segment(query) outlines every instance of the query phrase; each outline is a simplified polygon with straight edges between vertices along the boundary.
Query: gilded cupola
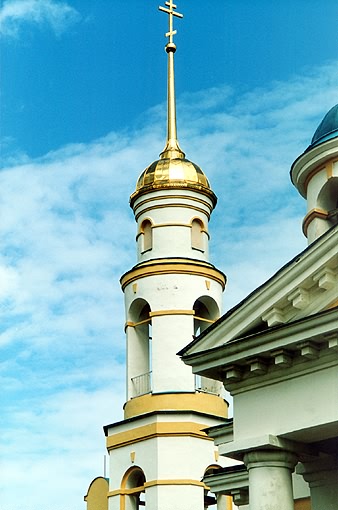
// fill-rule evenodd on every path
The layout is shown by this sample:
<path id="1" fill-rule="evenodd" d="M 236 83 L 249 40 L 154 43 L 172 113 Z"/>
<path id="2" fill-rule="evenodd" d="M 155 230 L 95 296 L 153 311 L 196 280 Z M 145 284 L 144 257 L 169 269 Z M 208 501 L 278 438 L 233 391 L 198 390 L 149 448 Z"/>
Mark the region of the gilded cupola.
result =
<path id="1" fill-rule="evenodd" d="M 177 134 L 175 90 L 174 75 L 174 55 L 176 51 L 176 46 L 173 41 L 173 37 L 176 32 L 173 28 L 172 23 L 172 16 L 183 17 L 182 15 L 170 8 L 159 7 L 159 9 L 171 14 L 169 17 L 169 30 L 166 35 L 170 39 L 165 47 L 168 57 L 168 77 L 167 100 L 167 137 L 165 149 L 161 153 L 159 159 L 150 164 L 141 174 L 138 179 L 135 192 L 131 196 L 130 202 L 132 207 L 137 198 L 143 194 L 162 189 L 190 189 L 208 195 L 215 207 L 217 199 L 211 188 L 208 180 L 200 167 L 186 158 L 178 143 Z M 167 1 L 165 5 L 170 5 Z"/>

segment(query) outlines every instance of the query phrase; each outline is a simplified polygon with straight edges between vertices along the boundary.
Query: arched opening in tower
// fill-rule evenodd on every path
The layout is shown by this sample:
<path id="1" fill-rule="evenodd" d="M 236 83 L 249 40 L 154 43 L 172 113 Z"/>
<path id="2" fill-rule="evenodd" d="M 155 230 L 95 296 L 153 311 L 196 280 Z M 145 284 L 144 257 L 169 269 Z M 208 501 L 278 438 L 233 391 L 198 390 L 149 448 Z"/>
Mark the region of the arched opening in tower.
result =
<path id="1" fill-rule="evenodd" d="M 146 394 L 151 392 L 152 356 L 152 338 L 151 327 L 150 306 L 145 300 L 137 298 L 131 305 L 128 314 L 127 343 L 127 367 L 128 389 L 128 398 L 131 398 Z"/>
<path id="2" fill-rule="evenodd" d="M 323 187 L 318 197 L 317 203 L 319 208 L 324 210 L 328 212 L 328 220 L 331 225 L 336 225 L 338 222 L 338 177 L 331 177 Z"/>
<path id="3" fill-rule="evenodd" d="M 145 485 L 146 479 L 143 470 L 139 467 L 136 466 L 129 469 L 125 474 L 122 481 L 121 485 L 121 489 L 128 490 L 128 494 L 121 496 L 125 500 L 121 502 L 121 508 L 124 508 L 126 510 L 139 510 L 143 509 L 146 505 L 145 489 Z"/>
<path id="4" fill-rule="evenodd" d="M 220 315 L 220 311 L 218 306 L 214 299 L 209 296 L 200 296 L 195 302 L 193 306 L 194 314 L 194 336 L 197 337 L 209 326 L 218 319 Z M 204 376 L 196 375 L 195 378 L 195 390 L 199 392 L 209 393 L 219 395 L 222 393 L 222 383 Z"/>

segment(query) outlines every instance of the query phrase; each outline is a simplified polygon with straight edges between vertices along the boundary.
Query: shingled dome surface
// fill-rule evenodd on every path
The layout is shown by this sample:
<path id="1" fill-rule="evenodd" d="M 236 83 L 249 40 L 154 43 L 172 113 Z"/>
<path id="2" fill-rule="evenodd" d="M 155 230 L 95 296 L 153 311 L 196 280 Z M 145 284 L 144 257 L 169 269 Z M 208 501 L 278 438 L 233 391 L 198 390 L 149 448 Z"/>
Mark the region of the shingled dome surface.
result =
<path id="1" fill-rule="evenodd" d="M 331 108 L 325 116 L 319 125 L 312 138 L 310 147 L 312 147 L 337 136 L 338 136 L 338 104 Z"/>

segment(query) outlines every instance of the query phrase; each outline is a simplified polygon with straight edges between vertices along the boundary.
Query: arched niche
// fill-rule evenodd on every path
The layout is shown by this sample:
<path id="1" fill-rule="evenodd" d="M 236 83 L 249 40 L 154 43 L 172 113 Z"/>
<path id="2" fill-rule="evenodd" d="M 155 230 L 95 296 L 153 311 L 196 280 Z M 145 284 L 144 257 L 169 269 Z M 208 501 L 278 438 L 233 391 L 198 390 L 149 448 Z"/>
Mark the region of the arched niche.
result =
<path id="1" fill-rule="evenodd" d="M 197 218 L 194 218 L 191 223 L 191 245 L 192 249 L 198 250 L 204 252 L 205 250 L 205 228 L 204 224 L 201 219 Z"/>
<path id="2" fill-rule="evenodd" d="M 153 246 L 153 227 L 152 223 L 150 219 L 144 219 L 141 224 L 140 227 L 138 236 L 138 240 L 140 249 L 140 252 L 143 253 L 147 251 L 152 250 Z"/>

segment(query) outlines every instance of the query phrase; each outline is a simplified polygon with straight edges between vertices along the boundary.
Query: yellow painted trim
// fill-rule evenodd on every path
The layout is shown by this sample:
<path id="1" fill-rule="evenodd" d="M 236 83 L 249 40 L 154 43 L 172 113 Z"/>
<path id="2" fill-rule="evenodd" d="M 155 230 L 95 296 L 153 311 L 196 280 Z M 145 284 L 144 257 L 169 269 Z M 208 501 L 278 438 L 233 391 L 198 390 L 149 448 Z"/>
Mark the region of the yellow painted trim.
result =
<path id="1" fill-rule="evenodd" d="M 152 317 L 164 316 L 171 315 L 195 315 L 195 311 L 193 310 L 188 310 L 179 309 L 175 310 L 165 310 L 155 311 L 149 312 L 149 316 Z"/>
<path id="2" fill-rule="evenodd" d="M 181 205 L 181 200 L 187 200 L 195 202 L 198 202 L 204 205 L 211 211 L 213 210 L 213 206 L 208 202 L 198 197 L 193 197 L 189 195 L 166 195 L 164 196 L 155 196 L 151 198 L 146 198 L 138 203 L 139 204 L 135 205 L 134 211 L 135 211 L 140 208 L 145 204 L 151 202 L 166 200 L 179 200 Z M 184 203 L 183 206 L 185 205 Z"/>
<path id="3" fill-rule="evenodd" d="M 218 319 L 212 320 L 201 317 L 195 315 L 195 319 L 197 319 L 204 322 L 210 323 L 210 324 L 215 322 Z"/>
<path id="4" fill-rule="evenodd" d="M 159 223 L 154 225 L 153 228 L 168 227 L 182 227 L 191 228 L 191 225 L 187 223 L 171 222 L 162 222 L 164 223 Z"/>
<path id="5" fill-rule="evenodd" d="M 150 276 L 169 274 L 187 274 L 212 279 L 221 285 L 224 291 L 226 280 L 225 275 L 215 268 L 206 266 L 193 261 L 189 262 L 179 262 L 175 263 L 162 261 L 164 262 L 154 263 L 137 267 L 123 275 L 120 280 L 121 286 L 123 291 L 128 284 L 134 282 L 138 279 Z"/>
<path id="6" fill-rule="evenodd" d="M 333 177 L 333 165 L 335 161 L 334 160 L 330 160 L 330 161 L 326 163 L 326 170 L 327 178 L 328 180 Z"/>
<path id="7" fill-rule="evenodd" d="M 308 498 L 302 498 L 294 501 L 294 510 L 311 510 L 311 501 L 310 497 L 306 497 Z"/>
<path id="8" fill-rule="evenodd" d="M 327 308 L 327 309 L 331 309 L 337 307 L 338 305 L 338 298 L 337 300 L 330 304 Z"/>
<path id="9" fill-rule="evenodd" d="M 322 164 L 317 167 L 314 168 L 307 176 L 304 182 L 304 188 L 307 194 L 307 188 L 310 180 L 318 173 L 324 170 L 325 170 L 327 178 L 328 179 L 332 178 L 333 176 L 333 166 L 338 160 L 337 158 L 333 158 L 326 161 L 324 165 Z"/>
<path id="10" fill-rule="evenodd" d="M 148 394 L 133 398 L 127 402 L 124 407 L 124 419 L 128 419 L 137 416 L 156 411 L 163 411 L 167 410 L 176 411 L 188 411 L 209 414 L 216 417 L 227 418 L 227 413 L 228 405 L 222 398 L 215 395 L 204 393 L 183 393 L 177 394 L 175 393 L 169 394 Z"/>
<path id="11" fill-rule="evenodd" d="M 162 486 L 167 485 L 188 485 L 197 486 L 201 487 L 206 488 L 205 484 L 202 482 L 197 480 L 189 479 L 169 479 L 165 480 L 153 480 L 145 483 L 145 488 L 150 487 L 162 485 Z"/>
<path id="12" fill-rule="evenodd" d="M 325 165 L 322 164 L 310 171 L 306 178 L 304 182 L 304 189 L 306 190 L 306 194 L 307 192 L 308 185 L 311 179 L 318 173 L 322 171 L 326 171 L 327 165 L 327 163 L 323 164 Z"/>
<path id="13" fill-rule="evenodd" d="M 120 495 L 124 496 L 125 495 L 137 494 L 145 490 L 150 487 L 159 486 L 165 486 L 172 485 L 179 486 L 183 485 L 188 486 L 196 486 L 201 487 L 205 490 L 207 488 L 204 483 L 198 480 L 190 479 L 170 479 L 162 480 L 157 479 L 145 482 L 144 486 L 142 486 L 132 489 L 125 489 L 121 488 L 113 491 L 108 492 L 108 497 L 113 496 Z"/>
<path id="14" fill-rule="evenodd" d="M 302 227 L 304 235 L 307 237 L 307 231 L 310 224 L 315 218 L 327 219 L 328 215 L 328 212 L 324 210 L 316 208 L 315 208 L 308 212 L 303 221 L 303 223 Z"/>
<path id="15" fill-rule="evenodd" d="M 150 318 L 148 318 L 138 322 L 127 321 L 125 324 L 125 330 L 128 327 L 134 327 L 148 323 L 152 322 Z"/>
<path id="16" fill-rule="evenodd" d="M 201 429 L 205 428 L 209 425 L 203 424 L 199 424 L 192 422 L 157 422 L 134 428 L 123 432 L 117 433 L 107 437 L 106 444 L 107 449 L 110 450 L 137 443 L 138 442 L 160 437 L 171 437 L 186 436 L 213 441 Z"/>
<path id="17" fill-rule="evenodd" d="M 196 319 L 209 323 L 214 323 L 216 319 L 212 320 L 197 316 L 195 316 L 195 312 L 194 310 L 188 310 L 178 309 L 176 310 L 164 310 L 149 312 L 149 318 L 138 322 L 127 321 L 125 324 L 124 330 L 126 331 L 127 327 L 136 327 L 143 324 L 151 322 L 151 318 L 155 317 L 173 315 L 193 315 Z"/>
<path id="18" fill-rule="evenodd" d="M 177 207 L 187 209 L 191 209 L 195 211 L 199 211 L 207 216 L 208 220 L 210 219 L 211 212 L 209 212 L 199 207 L 188 204 L 183 204 L 181 203 L 175 204 L 169 203 L 171 204 L 163 204 L 155 205 L 151 207 L 148 207 L 139 212 L 140 213 L 135 214 L 135 220 L 138 221 L 139 217 L 143 214 L 155 209 L 159 209 L 173 207 Z"/>
<path id="19" fill-rule="evenodd" d="M 111 491 L 108 492 L 108 497 L 111 497 L 119 495 L 122 496 L 137 494 L 141 493 L 139 492 L 144 492 L 145 488 L 145 485 L 130 489 L 123 489 L 123 488 Z"/>

